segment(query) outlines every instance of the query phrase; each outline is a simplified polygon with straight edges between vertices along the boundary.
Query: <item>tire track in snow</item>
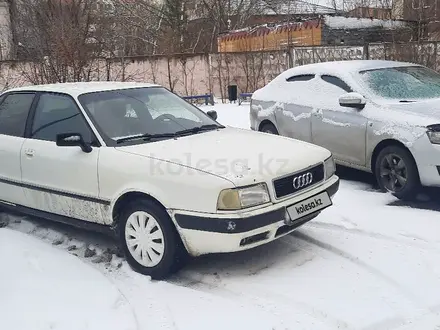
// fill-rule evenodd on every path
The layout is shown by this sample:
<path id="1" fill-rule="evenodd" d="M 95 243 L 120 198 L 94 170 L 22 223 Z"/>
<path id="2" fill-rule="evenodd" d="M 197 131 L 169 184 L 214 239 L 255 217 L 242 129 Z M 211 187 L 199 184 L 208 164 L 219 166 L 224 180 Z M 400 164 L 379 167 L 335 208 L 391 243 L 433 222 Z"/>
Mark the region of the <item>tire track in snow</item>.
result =
<path id="1" fill-rule="evenodd" d="M 287 238 L 291 235 L 310 245 L 317 246 L 322 249 L 345 259 L 368 271 L 374 275 L 379 277 L 387 283 L 404 294 L 410 302 L 416 306 L 420 306 L 420 299 L 391 278 L 383 273 L 379 270 L 363 262 L 357 258 L 327 243 L 322 242 L 310 236 L 298 231 L 296 231 L 285 237 Z M 364 327 L 358 328 L 364 330 L 397 330 L 407 326 L 416 322 L 418 324 L 426 319 L 429 319 L 436 315 L 438 320 L 438 325 L 440 328 L 440 304 L 429 307 L 418 307 L 416 308 L 419 312 L 408 318 L 407 315 L 391 317 L 374 323 Z M 301 248 L 302 250 L 310 252 L 311 251 Z M 419 329 L 415 327 L 411 330 Z"/>
<path id="2" fill-rule="evenodd" d="M 169 281 L 173 284 L 194 289 L 213 294 L 236 301 L 238 300 L 242 303 L 255 306 L 265 312 L 279 316 L 282 326 L 291 329 L 292 322 L 296 322 L 294 318 L 290 318 L 292 314 L 292 310 L 301 311 L 314 319 L 328 326 L 332 329 L 355 329 L 346 322 L 331 315 L 330 314 L 303 301 L 294 300 L 294 297 L 272 292 L 264 289 L 262 286 L 250 284 L 249 282 L 242 282 L 238 284 L 231 283 L 217 275 L 214 276 L 207 273 L 204 274 L 192 271 L 190 266 L 176 275 Z M 306 258 L 302 263 L 295 265 L 298 267 L 313 260 L 313 256 L 310 258 Z M 295 245 L 288 241 L 288 245 Z M 261 268 L 265 269 L 267 267 L 259 267 L 259 272 Z"/>
<path id="3" fill-rule="evenodd" d="M 212 279 L 208 276 L 201 274 L 192 274 L 185 270 L 180 274 L 181 281 L 168 281 L 183 287 L 190 288 L 212 294 L 216 293 L 227 298 L 235 300 L 238 299 L 245 305 L 254 306 L 273 315 L 279 316 L 279 320 L 283 327 L 289 329 L 290 322 L 295 322 L 295 318 L 288 318 L 291 314 L 292 309 L 302 311 L 314 319 L 336 329 L 352 329 L 346 322 L 328 314 L 328 313 L 306 303 L 299 301 L 295 301 L 290 297 L 264 290 L 258 286 L 246 284 L 246 291 L 242 285 L 226 283 L 219 278 Z M 75 255 L 83 261 L 100 270 L 102 274 L 108 278 L 108 274 L 109 270 L 104 267 L 92 263 L 89 258 L 82 257 L 83 252 L 93 241 L 93 245 L 99 246 L 101 239 L 97 239 L 96 235 L 73 228 L 61 226 L 59 230 L 57 224 L 48 223 L 48 227 L 40 223 L 38 219 L 31 219 L 29 221 L 23 220 L 23 223 L 16 223 L 12 224 L 13 229 L 25 232 L 40 239 L 53 243 L 54 239 L 64 237 L 64 242 L 56 247 Z M 123 285 L 125 290 L 114 284 L 127 300 L 127 296 L 123 292 L 136 284 L 132 282 L 131 277 L 128 273 L 121 272 L 117 275 L 127 278 L 124 280 L 118 279 Z M 70 244 L 69 236 L 74 236 L 73 242 L 78 245 L 78 249 L 69 252 L 67 248 Z M 168 320 L 168 327 L 164 324 L 163 328 L 173 329 L 175 325 L 170 314 L 168 318 L 163 314 L 163 318 Z M 266 265 L 257 269 L 255 273 L 263 272 L 269 266 Z M 166 313 L 166 304 L 163 310 L 158 309 L 159 314 Z M 151 297 L 151 292 L 146 292 L 146 297 Z M 137 314 L 132 304 L 128 302 L 133 309 L 133 313 Z M 288 241 L 288 245 L 297 246 L 297 244 L 293 244 Z M 300 263 L 306 263 L 311 260 L 307 259 Z M 78 235 L 70 235 L 78 231 Z M 280 302 L 283 307 L 280 309 Z M 135 288 L 136 291 L 141 288 Z M 256 291 L 258 295 L 254 294 Z"/>
<path id="4" fill-rule="evenodd" d="M 170 281 L 171 283 L 213 294 L 218 294 L 227 298 L 240 301 L 244 304 L 256 307 L 271 314 L 279 317 L 285 328 L 289 329 L 292 321 L 295 322 L 295 318 L 290 316 L 293 309 L 302 311 L 313 319 L 335 328 L 353 329 L 347 323 L 321 310 L 281 294 L 266 291 L 259 286 L 247 284 L 237 285 L 226 283 L 220 279 L 213 279 L 208 276 L 193 274 L 184 271 L 177 281 Z M 29 223 L 25 219 L 22 224 L 14 222 L 9 227 L 15 230 L 21 231 L 51 243 L 56 239 L 64 238 L 64 242 L 56 247 L 66 250 L 71 237 L 82 245 L 80 249 L 87 247 L 91 243 L 97 246 L 96 241 L 100 241 L 95 235 L 79 230 L 79 235 L 76 235 L 77 229 L 57 229 L 57 225 L 43 226 L 38 219 L 30 219 Z M 288 235 L 278 241 L 284 244 L 298 245 L 297 241 L 292 243 L 291 238 L 298 238 L 305 242 L 322 248 L 329 251 L 329 244 L 323 243 L 326 248 L 320 246 L 322 242 L 303 234 L 303 238 L 297 235 L 301 232 L 295 231 L 292 236 Z M 171 312 L 164 302 L 160 302 L 163 308 L 156 308 L 165 322 L 163 328 L 174 329 L 175 325 Z M 388 330 L 395 326 L 400 326 L 402 320 L 396 318 L 376 323 L 377 328 L 368 326 L 366 329 Z M 124 293 L 133 284 L 131 273 L 122 270 L 118 275 L 130 279 L 130 286 L 124 283 L 124 289 L 119 288 L 117 284 L 115 285 L 119 292 L 123 294 L 123 299 L 127 299 Z M 103 275 L 107 277 L 109 270 L 105 268 L 103 264 L 99 265 L 93 264 L 90 259 L 76 255 L 84 262 L 100 270 Z M 355 229 L 353 233 L 380 239 L 388 239 L 395 242 L 395 238 L 380 234 L 371 236 L 368 232 Z M 336 225 L 326 228 L 319 222 L 317 226 L 307 225 L 311 227 L 352 232 L 352 229 Z M 331 252 L 352 262 L 356 257 L 349 255 L 340 255 L 335 247 L 330 247 Z M 264 272 L 266 266 L 257 269 L 256 273 Z M 152 296 L 151 291 L 146 295 L 146 299 Z M 407 240 L 399 240 L 404 244 L 409 244 Z M 133 308 L 132 312 L 136 314 L 131 303 L 126 301 Z M 399 289 L 401 292 L 401 286 L 394 282 Z M 307 241 L 308 237 L 316 242 Z M 112 274 L 110 280 L 115 279 Z M 110 268 L 111 272 L 116 268 Z M 121 277 L 116 281 L 122 281 Z M 136 325 L 140 324 L 136 319 Z M 381 279 L 384 274 L 380 273 Z M 67 251 L 70 255 L 74 253 Z"/>
<path id="5" fill-rule="evenodd" d="M 392 318 L 381 321 L 362 328 L 362 330 L 396 330 L 404 328 L 408 329 L 407 326 L 411 326 L 411 329 L 415 330 L 424 329 L 428 329 L 419 326 L 420 323 L 424 323 L 425 321 L 436 322 L 435 330 L 440 330 L 440 305 L 437 305 L 430 308 L 425 312 L 410 318 Z M 433 318 L 437 319 L 434 321 L 431 319 Z"/>
<path id="6" fill-rule="evenodd" d="M 328 252 L 338 256 L 345 259 L 370 273 L 381 279 L 386 283 L 393 287 L 404 294 L 411 302 L 417 306 L 419 305 L 419 298 L 396 281 L 395 280 L 378 269 L 368 264 L 357 257 L 334 246 L 328 243 L 319 240 L 300 231 L 295 231 L 290 235 L 307 243 L 318 247 Z"/>
<path id="7" fill-rule="evenodd" d="M 385 240 L 404 245 L 412 247 L 416 247 L 422 249 L 435 251 L 440 253 L 440 247 L 432 246 L 433 243 L 425 240 L 421 238 L 407 234 L 399 234 L 404 237 L 406 237 L 401 239 L 396 237 L 386 235 L 357 228 L 348 228 L 344 226 L 336 224 L 314 221 L 308 223 L 307 226 L 309 228 L 314 228 L 332 230 L 337 230 L 349 233 L 356 234 L 364 236 L 381 240 Z M 421 241 L 420 243 L 413 240 L 415 239 Z"/>
<path id="8" fill-rule="evenodd" d="M 296 319 L 287 319 L 292 312 L 292 307 L 296 310 L 301 310 L 312 318 L 329 326 L 333 329 L 355 329 L 342 320 L 333 317 L 323 311 L 311 306 L 304 302 L 294 301 L 289 297 L 264 290 L 259 286 L 246 284 L 246 291 L 243 290 L 243 284 L 240 287 L 229 284 L 220 284 L 205 277 L 202 279 L 197 279 L 185 271 L 186 275 L 180 275 L 178 280 L 172 280 L 171 283 L 185 287 L 189 287 L 193 289 L 212 294 L 216 294 L 224 298 L 228 298 L 248 305 L 252 305 L 272 315 L 279 316 L 279 320 L 284 329 L 293 329 L 289 327 Z M 258 292 L 260 295 L 255 295 L 249 292 Z"/>

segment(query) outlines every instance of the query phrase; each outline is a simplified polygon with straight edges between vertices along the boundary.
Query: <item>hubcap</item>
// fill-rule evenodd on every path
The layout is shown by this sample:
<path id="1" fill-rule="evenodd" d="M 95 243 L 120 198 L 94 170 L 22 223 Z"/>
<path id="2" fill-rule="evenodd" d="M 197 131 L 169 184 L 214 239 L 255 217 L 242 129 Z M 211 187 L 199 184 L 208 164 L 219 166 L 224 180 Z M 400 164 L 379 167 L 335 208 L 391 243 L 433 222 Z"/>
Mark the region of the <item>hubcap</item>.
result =
<path id="1" fill-rule="evenodd" d="M 407 168 L 405 163 L 401 157 L 395 154 L 387 154 L 382 160 L 380 166 L 380 177 L 383 184 L 386 189 L 391 192 L 398 192 L 402 190 L 405 186 L 407 182 L 408 176 Z"/>
<path id="2" fill-rule="evenodd" d="M 149 213 L 143 211 L 139 211 L 130 215 L 126 223 L 125 230 L 125 238 L 128 249 L 132 257 L 143 266 L 148 267 L 154 267 L 162 260 L 165 246 L 163 232 L 157 220 Z"/>

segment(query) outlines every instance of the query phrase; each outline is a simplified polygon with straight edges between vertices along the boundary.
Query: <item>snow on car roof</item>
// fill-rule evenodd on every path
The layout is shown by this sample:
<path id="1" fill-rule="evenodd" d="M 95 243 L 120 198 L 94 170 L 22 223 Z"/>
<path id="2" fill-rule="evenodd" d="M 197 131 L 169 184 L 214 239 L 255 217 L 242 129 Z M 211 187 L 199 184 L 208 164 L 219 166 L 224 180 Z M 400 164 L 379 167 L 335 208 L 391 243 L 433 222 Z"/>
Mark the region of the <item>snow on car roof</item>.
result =
<path id="1" fill-rule="evenodd" d="M 358 72 L 364 70 L 376 69 L 394 67 L 411 66 L 418 65 L 406 62 L 391 61 L 381 60 L 347 60 L 345 61 L 333 61 L 310 64 L 308 64 L 292 68 L 286 71 L 281 75 L 286 76 L 291 76 L 296 74 L 311 73 L 323 73 L 332 74 L 351 73 Z"/>
<path id="2" fill-rule="evenodd" d="M 27 91 L 50 92 L 63 93 L 71 95 L 75 97 L 85 93 L 104 91 L 116 90 L 132 88 L 140 88 L 159 87 L 159 85 L 151 84 L 147 83 L 125 82 L 116 82 L 100 81 L 98 82 L 84 82 L 66 83 L 62 83 L 39 85 L 33 85 L 11 89 L 7 92 L 14 91 Z"/>
<path id="3" fill-rule="evenodd" d="M 301 84 L 296 86 L 295 93 L 285 93 L 286 79 L 300 75 L 329 75 L 338 77 L 351 87 L 354 91 L 363 89 L 357 78 L 359 71 L 386 68 L 412 66 L 418 65 L 404 62 L 377 60 L 347 60 L 345 61 L 331 61 L 304 65 L 292 68 L 285 71 L 272 80 L 269 84 L 253 93 L 252 97 L 254 100 L 269 101 L 293 103 L 305 98 L 315 99 L 318 103 L 316 96 L 322 94 L 322 86 L 318 86 L 316 80 L 312 79 L 307 83 Z M 323 98 L 322 103 L 327 102 Z M 298 92 L 300 88 L 301 92 Z"/>

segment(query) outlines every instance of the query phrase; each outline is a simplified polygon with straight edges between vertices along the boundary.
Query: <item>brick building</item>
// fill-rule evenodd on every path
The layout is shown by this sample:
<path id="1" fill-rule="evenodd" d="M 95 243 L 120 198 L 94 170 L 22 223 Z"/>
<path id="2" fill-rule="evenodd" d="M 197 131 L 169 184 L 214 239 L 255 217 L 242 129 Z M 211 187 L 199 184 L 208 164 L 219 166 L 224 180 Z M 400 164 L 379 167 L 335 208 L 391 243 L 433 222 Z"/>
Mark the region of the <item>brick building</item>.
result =
<path id="1" fill-rule="evenodd" d="M 353 9 L 348 12 L 348 16 L 352 17 L 363 18 L 388 19 L 392 19 L 392 9 L 390 8 L 372 7 L 360 6 Z"/>
<path id="2" fill-rule="evenodd" d="M 440 41 L 440 0 L 393 0 L 392 16 L 393 18 L 413 22 L 416 28 L 418 34 L 418 38 L 422 40 Z"/>

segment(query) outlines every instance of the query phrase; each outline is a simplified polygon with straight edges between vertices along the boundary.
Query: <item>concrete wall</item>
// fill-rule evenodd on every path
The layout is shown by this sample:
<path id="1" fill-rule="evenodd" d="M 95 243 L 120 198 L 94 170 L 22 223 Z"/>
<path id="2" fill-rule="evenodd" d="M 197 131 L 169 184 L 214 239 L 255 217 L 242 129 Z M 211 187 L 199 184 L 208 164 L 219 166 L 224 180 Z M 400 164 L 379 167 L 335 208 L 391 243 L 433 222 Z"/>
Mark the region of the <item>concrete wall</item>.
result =
<path id="1" fill-rule="evenodd" d="M 289 52 L 285 51 L 203 54 L 144 57 L 128 58 L 110 61 L 103 60 L 95 61 L 88 80 L 97 80 L 129 81 L 150 82 L 160 84 L 182 96 L 212 93 L 217 97 L 227 98 L 227 86 L 233 84 L 238 86 L 239 92 L 252 92 L 266 84 L 277 75 L 292 66 L 318 62 L 341 60 L 370 59 L 377 59 L 400 60 L 423 64 L 436 70 L 440 70 L 440 46 L 434 42 L 420 44 L 414 43 L 397 44 L 389 43 L 380 43 L 361 46 L 331 46 L 295 47 Z M 0 65 L 0 91 L 13 87 L 39 83 L 37 66 L 31 63 L 25 63 L 2 61 Z"/>
<path id="2" fill-rule="evenodd" d="M 162 85 L 181 95 L 192 95 L 209 93 L 211 89 L 209 76 L 209 55 L 198 54 L 196 55 L 184 55 L 169 57 L 164 56 L 142 57 L 137 57 L 111 62 L 111 67 L 110 80 L 135 81 L 150 82 Z M 106 80 L 106 77 L 101 78 Z"/>

